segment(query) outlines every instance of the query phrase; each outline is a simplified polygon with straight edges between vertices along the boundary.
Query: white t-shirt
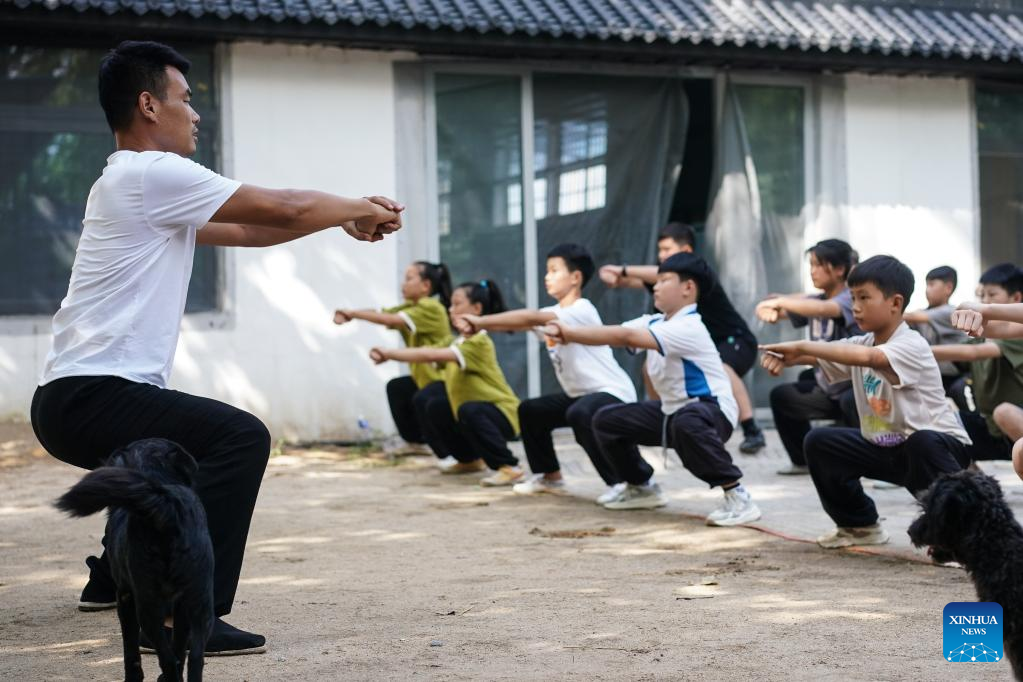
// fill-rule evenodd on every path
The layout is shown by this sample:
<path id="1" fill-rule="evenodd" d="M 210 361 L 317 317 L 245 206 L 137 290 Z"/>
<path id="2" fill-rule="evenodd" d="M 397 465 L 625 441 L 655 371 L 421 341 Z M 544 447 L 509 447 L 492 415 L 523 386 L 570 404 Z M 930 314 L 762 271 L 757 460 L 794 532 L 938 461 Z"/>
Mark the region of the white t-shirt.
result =
<path id="1" fill-rule="evenodd" d="M 678 310 L 669 320 L 662 314 L 646 315 L 624 323 L 625 328 L 648 328 L 658 344 L 657 351 L 646 350 L 646 369 L 652 383 L 661 398 L 663 414 L 671 415 L 684 406 L 693 398 L 712 397 L 717 399 L 719 407 L 733 427 L 737 424 L 738 407 L 733 395 L 729 378 L 725 372 L 720 356 L 697 310 L 695 303 Z"/>
<path id="2" fill-rule="evenodd" d="M 819 365 L 829 382 L 851 380 L 863 437 L 875 445 L 889 447 L 900 445 L 915 431 L 930 430 L 946 434 L 966 444 L 971 443 L 957 413 L 946 400 L 939 367 L 925 339 L 903 322 L 887 342 L 876 347 L 884 353 L 900 382 L 895 387 L 879 373 L 870 368 L 851 366 L 820 360 Z M 851 343 L 869 347 L 875 346 L 873 332 L 832 342 L 837 343 Z"/>
<path id="3" fill-rule="evenodd" d="M 165 388 L 171 371 L 191 272 L 196 234 L 242 184 L 223 177 L 194 162 L 172 153 L 119 151 L 108 157 L 107 166 L 90 191 L 67 295 L 53 320 L 53 343 L 45 363 L 40 385 L 68 376 L 116 376 Z"/>
<path id="4" fill-rule="evenodd" d="M 629 376 L 617 362 L 609 346 L 591 346 L 580 344 L 559 345 L 547 342 L 547 351 L 558 380 L 564 391 L 569 397 L 575 398 L 594 393 L 607 393 L 627 403 L 635 402 L 637 398 L 635 388 Z M 556 314 L 558 320 L 569 326 L 599 326 L 603 324 L 598 311 L 589 299 L 581 298 L 568 306 L 553 305 L 540 310 Z"/>

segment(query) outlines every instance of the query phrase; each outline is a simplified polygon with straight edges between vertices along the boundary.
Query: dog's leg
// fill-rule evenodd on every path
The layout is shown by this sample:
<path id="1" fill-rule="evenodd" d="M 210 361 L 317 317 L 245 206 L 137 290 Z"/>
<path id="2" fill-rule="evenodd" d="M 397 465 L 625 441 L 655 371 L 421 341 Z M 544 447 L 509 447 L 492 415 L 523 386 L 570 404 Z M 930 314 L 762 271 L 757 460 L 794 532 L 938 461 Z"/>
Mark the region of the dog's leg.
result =
<path id="1" fill-rule="evenodd" d="M 140 649 L 139 634 L 139 626 L 133 601 L 130 593 L 117 594 L 117 610 L 121 629 L 123 649 L 123 656 L 125 671 L 125 682 L 141 682 L 144 678 Z"/>
<path id="2" fill-rule="evenodd" d="M 188 671 L 187 682 L 202 682 L 205 650 L 207 641 L 211 632 L 214 620 L 212 604 L 208 604 L 204 607 L 193 608 L 190 614 L 191 618 L 189 636 Z"/>
<path id="3" fill-rule="evenodd" d="M 179 598 L 174 605 L 173 614 L 174 624 L 172 642 L 173 649 L 177 664 L 177 674 L 179 679 L 183 679 L 184 675 L 186 658 L 186 649 L 189 641 L 190 623 L 188 619 L 188 615 L 184 600 Z"/>
<path id="4" fill-rule="evenodd" d="M 161 602 L 140 604 L 137 613 L 142 630 L 152 642 L 159 661 L 161 672 L 158 682 L 179 682 L 178 667 L 171 643 L 164 626 L 165 616 Z"/>

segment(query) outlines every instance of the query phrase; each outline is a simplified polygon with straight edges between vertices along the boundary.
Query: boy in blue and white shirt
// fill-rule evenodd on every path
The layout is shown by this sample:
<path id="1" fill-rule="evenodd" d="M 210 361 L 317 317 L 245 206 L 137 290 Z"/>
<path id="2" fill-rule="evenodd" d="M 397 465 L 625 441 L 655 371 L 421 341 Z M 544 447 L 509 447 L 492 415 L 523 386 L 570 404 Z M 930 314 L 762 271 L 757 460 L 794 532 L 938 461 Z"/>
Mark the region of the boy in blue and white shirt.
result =
<path id="1" fill-rule="evenodd" d="M 599 448 L 626 484 L 617 495 L 603 504 L 608 509 L 637 509 L 663 506 L 667 501 L 652 479 L 653 470 L 637 450 L 639 445 L 674 447 L 686 469 L 712 487 L 721 486 L 726 496 L 722 505 L 707 517 L 708 525 L 733 526 L 759 519 L 760 511 L 740 483 L 742 472 L 736 467 L 724 446 L 737 423 L 738 409 L 721 358 L 696 308 L 700 281 L 707 281 L 704 261 L 683 252 L 662 262 L 654 289 L 654 303 L 660 314 L 646 315 L 618 326 L 572 327 L 555 322 L 548 324 L 547 335 L 559 343 L 603 344 L 647 351 L 646 370 L 661 400 L 605 407 L 595 414 L 593 425 Z"/>

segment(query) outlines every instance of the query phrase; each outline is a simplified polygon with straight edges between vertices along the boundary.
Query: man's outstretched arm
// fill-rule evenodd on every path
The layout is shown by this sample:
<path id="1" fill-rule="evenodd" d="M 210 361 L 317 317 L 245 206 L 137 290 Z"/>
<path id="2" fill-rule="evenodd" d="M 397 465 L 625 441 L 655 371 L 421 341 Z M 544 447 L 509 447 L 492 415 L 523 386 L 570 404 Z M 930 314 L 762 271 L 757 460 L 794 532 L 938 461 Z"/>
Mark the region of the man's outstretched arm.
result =
<path id="1" fill-rule="evenodd" d="M 267 246 L 284 242 L 332 227 L 339 226 L 356 239 L 364 241 L 379 241 L 385 235 L 400 229 L 402 205 L 385 197 L 354 199 L 311 190 L 276 190 L 243 184 L 217 211 L 206 226 L 197 232 L 197 242 L 204 244 L 227 246 Z"/>

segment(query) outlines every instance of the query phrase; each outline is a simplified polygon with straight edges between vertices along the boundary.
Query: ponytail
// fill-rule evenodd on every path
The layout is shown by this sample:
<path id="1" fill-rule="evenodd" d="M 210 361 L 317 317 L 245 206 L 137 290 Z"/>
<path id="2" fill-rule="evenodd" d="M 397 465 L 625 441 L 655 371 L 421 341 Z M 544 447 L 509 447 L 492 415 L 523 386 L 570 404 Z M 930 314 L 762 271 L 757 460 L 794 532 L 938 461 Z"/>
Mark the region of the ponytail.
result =
<path id="1" fill-rule="evenodd" d="M 471 303 L 481 305 L 483 315 L 497 314 L 507 310 L 501 291 L 493 280 L 484 279 L 478 282 L 467 282 L 460 284 L 457 288 L 464 290 L 468 299 Z"/>
<path id="2" fill-rule="evenodd" d="M 419 267 L 420 275 L 430 283 L 431 287 L 431 295 L 436 295 L 445 308 L 449 308 L 452 289 L 450 275 L 448 268 L 444 263 L 432 263 L 425 261 L 416 261 L 415 264 Z"/>

